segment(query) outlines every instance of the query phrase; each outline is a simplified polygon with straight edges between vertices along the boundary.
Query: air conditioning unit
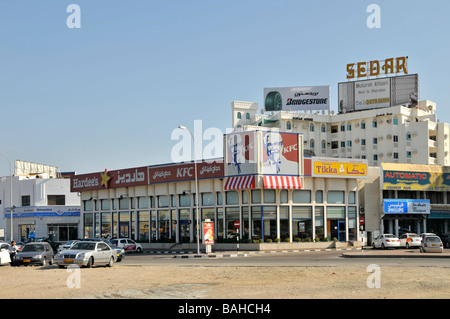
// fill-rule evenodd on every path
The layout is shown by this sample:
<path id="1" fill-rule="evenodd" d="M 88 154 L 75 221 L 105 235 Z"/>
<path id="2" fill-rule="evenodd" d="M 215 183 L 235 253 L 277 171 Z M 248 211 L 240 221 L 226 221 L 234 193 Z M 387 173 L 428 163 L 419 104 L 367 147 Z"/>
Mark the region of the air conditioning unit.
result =
<path id="1" fill-rule="evenodd" d="M 380 118 L 378 121 L 378 124 L 382 124 L 383 122 L 382 118 L 381 120 Z"/>
<path id="2" fill-rule="evenodd" d="M 389 140 L 392 139 L 392 135 L 388 134 L 390 135 L 387 135 L 387 139 Z"/>
<path id="3" fill-rule="evenodd" d="M 358 137 L 356 140 L 355 138 L 355 143 L 359 143 L 360 141 L 360 139 Z"/>
<path id="4" fill-rule="evenodd" d="M 388 157 L 392 157 L 392 153 L 390 152 L 388 152 L 387 155 Z"/>
<path id="5" fill-rule="evenodd" d="M 391 123 L 391 119 L 387 119 L 386 122 L 386 123 L 390 124 Z"/>

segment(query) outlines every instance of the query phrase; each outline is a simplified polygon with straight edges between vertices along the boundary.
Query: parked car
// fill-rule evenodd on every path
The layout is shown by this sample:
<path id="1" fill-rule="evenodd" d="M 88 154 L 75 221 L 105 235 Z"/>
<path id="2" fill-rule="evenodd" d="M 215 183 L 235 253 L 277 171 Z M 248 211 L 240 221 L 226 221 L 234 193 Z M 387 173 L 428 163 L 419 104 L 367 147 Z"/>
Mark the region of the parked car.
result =
<path id="1" fill-rule="evenodd" d="M 423 239 L 427 237 L 428 236 L 438 236 L 434 233 L 422 233 L 421 236 L 423 242 Z"/>
<path id="2" fill-rule="evenodd" d="M 420 251 L 424 253 L 431 252 L 438 252 L 442 253 L 443 251 L 443 244 L 441 240 L 438 236 L 433 236 L 427 235 L 423 240 L 420 249 Z"/>
<path id="3" fill-rule="evenodd" d="M 126 252 L 136 252 L 141 253 L 143 252 L 143 248 L 141 244 L 135 242 L 134 240 L 125 238 L 118 238 L 120 239 L 115 239 L 111 240 L 111 243 L 117 247 L 122 247 L 124 248 Z"/>
<path id="4" fill-rule="evenodd" d="M 52 248 L 55 254 L 57 251 L 57 249 L 60 244 L 52 239 L 48 237 L 41 237 L 39 238 L 33 238 L 27 239 L 29 240 L 24 243 L 41 242 L 45 242 L 49 243 Z"/>
<path id="5" fill-rule="evenodd" d="M 46 266 L 48 264 L 52 265 L 54 261 L 54 253 L 52 248 L 49 243 L 45 242 L 35 242 L 31 243 L 28 243 L 23 246 L 20 252 L 15 255 L 12 264 L 16 266 L 25 265 L 38 264 L 42 266 Z"/>
<path id="6" fill-rule="evenodd" d="M 450 248 L 450 233 L 444 233 L 446 234 L 442 234 L 438 237 L 440 237 L 443 243 L 443 246 L 446 248 Z"/>
<path id="7" fill-rule="evenodd" d="M 122 261 L 125 256 L 126 252 L 123 247 L 119 247 L 115 246 L 112 242 L 107 239 L 101 238 L 85 238 L 84 241 L 101 241 L 107 243 L 110 247 L 114 249 L 116 253 L 116 257 L 115 262 L 119 262 Z"/>
<path id="8" fill-rule="evenodd" d="M 5 242 L 0 242 L 0 265 L 9 265 L 11 261 L 10 257 L 9 248 L 9 243 Z"/>
<path id="9" fill-rule="evenodd" d="M 400 247 L 405 247 L 408 249 L 412 247 L 420 247 L 421 245 L 422 237 L 415 233 L 405 233 L 399 237 L 400 243 Z"/>
<path id="10" fill-rule="evenodd" d="M 400 241 L 397 237 L 392 234 L 382 234 L 375 238 L 372 245 L 374 249 L 379 248 L 385 249 L 390 248 L 394 248 L 396 249 L 400 247 Z"/>
<path id="11" fill-rule="evenodd" d="M 70 249 L 59 252 L 55 258 L 55 263 L 61 268 L 68 266 L 73 264 L 90 268 L 90 267 L 100 265 L 105 265 L 109 267 L 112 267 L 114 263 L 116 254 L 114 250 L 107 244 L 101 241 L 79 241 L 73 245 Z"/>
<path id="12" fill-rule="evenodd" d="M 57 247 L 58 252 L 65 250 L 70 249 L 71 246 L 75 244 L 75 243 L 79 241 L 80 240 L 72 240 L 65 242 L 65 243 L 58 246 L 58 249 Z"/>

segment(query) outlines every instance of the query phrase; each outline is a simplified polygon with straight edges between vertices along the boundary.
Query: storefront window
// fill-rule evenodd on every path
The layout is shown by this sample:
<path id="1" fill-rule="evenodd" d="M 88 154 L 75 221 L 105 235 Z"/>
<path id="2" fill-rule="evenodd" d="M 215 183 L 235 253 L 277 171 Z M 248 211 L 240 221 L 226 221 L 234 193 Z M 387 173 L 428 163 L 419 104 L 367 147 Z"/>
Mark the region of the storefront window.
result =
<path id="1" fill-rule="evenodd" d="M 270 239 L 275 240 L 277 237 L 277 218 L 276 213 L 277 209 L 276 206 L 263 206 L 263 224 L 264 240 Z"/>
<path id="2" fill-rule="evenodd" d="M 323 202 L 323 191 L 321 190 L 317 190 L 315 194 L 315 200 L 317 204 L 322 204 Z"/>
<path id="3" fill-rule="evenodd" d="M 349 207 L 348 208 L 348 240 L 351 241 L 356 241 L 357 239 L 357 211 L 356 207 L 352 206 L 351 206 Z"/>
<path id="4" fill-rule="evenodd" d="M 283 190 L 280 191 L 280 203 L 283 204 L 287 204 L 288 202 L 288 190 L 283 189 Z"/>
<path id="5" fill-rule="evenodd" d="M 217 205 L 223 205 L 223 196 L 221 192 L 217 192 Z"/>
<path id="6" fill-rule="evenodd" d="M 191 205 L 191 198 L 189 194 L 185 194 L 183 195 L 179 195 L 179 203 L 180 207 L 190 207 Z"/>
<path id="7" fill-rule="evenodd" d="M 356 204 L 356 193 L 354 191 L 350 191 L 348 195 L 348 204 Z"/>
<path id="8" fill-rule="evenodd" d="M 226 239 L 236 239 L 237 237 L 237 230 L 234 226 L 234 222 L 236 221 L 240 221 L 239 207 L 227 207 L 226 210 L 226 224 L 227 228 L 226 229 L 227 235 Z"/>
<path id="9" fill-rule="evenodd" d="M 112 218 L 111 213 L 102 213 L 101 216 L 102 221 L 101 222 L 101 234 L 102 238 L 112 237 L 112 232 L 111 234 L 112 228 Z M 102 202 L 102 207 L 103 205 L 103 200 Z"/>
<path id="10" fill-rule="evenodd" d="M 127 198 L 119 198 L 119 209 L 128 209 L 129 207 L 129 199 Z"/>
<path id="11" fill-rule="evenodd" d="M 261 206 L 252 206 L 251 209 L 251 227 L 252 239 L 254 240 L 261 239 L 262 237 L 262 233 L 261 212 Z M 252 192 L 252 199 L 253 197 L 253 190 Z"/>
<path id="12" fill-rule="evenodd" d="M 344 191 L 328 191 L 327 194 L 327 200 L 328 204 L 344 204 Z"/>
<path id="13" fill-rule="evenodd" d="M 113 238 L 117 238 L 118 234 L 118 214 L 117 212 L 113 212 L 112 215 L 112 236 Z"/>
<path id="14" fill-rule="evenodd" d="M 141 209 L 146 209 L 150 208 L 148 206 L 148 198 L 146 197 L 138 197 L 138 208 Z"/>
<path id="15" fill-rule="evenodd" d="M 214 206 L 214 198 L 213 193 L 209 193 L 211 192 L 207 193 L 202 193 L 202 206 Z"/>
<path id="16" fill-rule="evenodd" d="M 120 212 L 119 215 L 119 238 L 129 238 L 130 234 L 130 213 L 128 212 Z"/>
<path id="17" fill-rule="evenodd" d="M 242 219 L 241 223 L 242 237 L 244 239 L 249 239 L 250 234 L 249 231 L 250 227 L 249 214 L 249 208 L 247 207 L 242 207 Z"/>
<path id="18" fill-rule="evenodd" d="M 150 214 L 150 241 L 154 242 L 155 241 L 157 240 L 157 215 L 156 211 L 151 211 Z"/>
<path id="19" fill-rule="evenodd" d="M 320 206 L 316 206 L 315 209 L 315 238 L 319 238 L 321 240 L 325 237 L 324 232 L 324 207 Z"/>
<path id="20" fill-rule="evenodd" d="M 84 201 L 84 211 L 93 211 L 93 201 Z"/>
<path id="21" fill-rule="evenodd" d="M 248 204 L 248 194 L 247 190 L 242 190 L 242 204 Z"/>
<path id="22" fill-rule="evenodd" d="M 179 212 L 179 222 L 180 240 L 184 243 L 189 243 L 191 240 L 191 222 L 190 209 L 180 209 Z"/>
<path id="23" fill-rule="evenodd" d="M 279 206 L 280 222 L 280 239 L 287 238 L 289 238 L 290 234 L 289 225 L 289 207 L 285 206 L 281 206 L 280 208 Z"/>
<path id="24" fill-rule="evenodd" d="M 84 237 L 86 238 L 90 238 L 94 237 L 94 226 L 93 213 L 84 213 Z"/>
<path id="25" fill-rule="evenodd" d="M 110 210 L 111 208 L 111 201 L 108 199 L 102 199 L 101 202 L 101 210 Z"/>
<path id="26" fill-rule="evenodd" d="M 161 208 L 169 207 L 169 196 L 158 196 L 158 207 Z"/>
<path id="27" fill-rule="evenodd" d="M 159 234 L 158 238 L 162 240 L 165 240 L 169 238 L 170 218 L 169 210 L 165 210 L 161 211 L 158 211 L 159 219 Z"/>
<path id="28" fill-rule="evenodd" d="M 292 206 L 292 223 L 293 241 L 297 238 L 304 239 L 308 238 L 312 239 L 312 211 L 312 207 L 308 206 Z"/>
<path id="29" fill-rule="evenodd" d="M 295 204 L 302 203 L 311 203 L 311 191 L 307 190 L 294 190 L 293 193 L 293 203 L 297 203 Z"/>
<path id="30" fill-rule="evenodd" d="M 217 208 L 217 239 L 223 239 L 224 235 L 224 227 L 223 223 L 224 219 L 224 211 L 222 207 L 218 207 L 220 208 Z"/>
<path id="31" fill-rule="evenodd" d="M 99 238 L 100 236 L 100 222 L 99 213 L 94 213 L 94 221 L 95 227 L 94 236 L 95 238 Z"/>
<path id="32" fill-rule="evenodd" d="M 327 237 L 330 239 L 336 239 L 340 241 L 346 241 L 346 232 L 345 211 L 345 207 L 327 207 L 326 213 L 327 215 Z"/>
<path id="33" fill-rule="evenodd" d="M 138 240 L 144 242 L 148 242 L 149 240 L 149 212 L 147 211 L 139 211 L 138 214 L 138 227 L 139 231 Z"/>
<path id="34" fill-rule="evenodd" d="M 252 203 L 255 204 L 260 204 L 261 202 L 261 190 L 251 190 Z"/>

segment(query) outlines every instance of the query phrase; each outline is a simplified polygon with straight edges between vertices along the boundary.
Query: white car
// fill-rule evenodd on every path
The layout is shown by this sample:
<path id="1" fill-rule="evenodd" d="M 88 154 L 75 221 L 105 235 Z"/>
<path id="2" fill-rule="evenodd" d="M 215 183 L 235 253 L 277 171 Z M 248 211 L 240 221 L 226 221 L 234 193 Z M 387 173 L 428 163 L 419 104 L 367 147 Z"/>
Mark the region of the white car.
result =
<path id="1" fill-rule="evenodd" d="M 382 234 L 375 238 L 372 245 L 374 249 L 379 248 L 385 249 L 390 248 L 394 248 L 396 249 L 400 247 L 400 241 L 397 237 L 392 234 Z"/>
<path id="2" fill-rule="evenodd" d="M 443 251 L 443 244 L 441 240 L 438 236 L 434 236 L 428 235 L 423 239 L 420 249 L 421 253 L 434 252 L 442 253 Z"/>
<path id="3" fill-rule="evenodd" d="M 77 265 L 87 267 L 89 268 L 95 265 L 105 265 L 109 267 L 112 267 L 114 263 L 116 254 L 114 249 L 104 242 L 80 241 L 73 245 L 70 249 L 59 252 L 55 257 L 54 262 L 61 268 L 71 265 Z"/>
<path id="4" fill-rule="evenodd" d="M 399 237 L 400 243 L 400 247 L 405 247 L 408 249 L 414 247 L 421 247 L 422 237 L 415 233 L 405 233 Z"/>
<path id="5" fill-rule="evenodd" d="M 10 257 L 9 249 L 9 244 L 5 242 L 0 242 L 0 265 L 10 265 L 11 260 Z"/>
<path id="6" fill-rule="evenodd" d="M 127 252 L 136 252 L 141 253 L 143 252 L 143 248 L 141 244 L 135 242 L 134 240 L 125 238 L 118 238 L 120 239 L 115 239 L 111 240 L 111 242 L 114 246 L 118 247 L 122 247 Z"/>
<path id="7" fill-rule="evenodd" d="M 59 245 L 57 250 L 59 251 L 57 252 L 62 252 L 60 251 L 71 249 L 69 248 L 75 244 L 75 243 L 79 241 L 80 240 L 70 240 L 72 241 L 67 241 L 66 243 Z"/>

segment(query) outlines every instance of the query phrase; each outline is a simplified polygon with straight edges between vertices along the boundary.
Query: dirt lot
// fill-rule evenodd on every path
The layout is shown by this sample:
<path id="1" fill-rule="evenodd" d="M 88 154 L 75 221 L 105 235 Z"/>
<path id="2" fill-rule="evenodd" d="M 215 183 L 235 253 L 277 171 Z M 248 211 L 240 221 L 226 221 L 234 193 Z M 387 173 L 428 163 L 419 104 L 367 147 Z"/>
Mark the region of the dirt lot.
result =
<path id="1" fill-rule="evenodd" d="M 407 268 L 395 268 L 383 267 L 381 274 L 380 288 L 368 288 L 366 281 L 371 274 L 367 272 L 365 267 L 348 266 L 332 267 L 209 267 L 199 266 L 195 267 L 177 266 L 164 267 L 154 266 L 129 266 L 116 264 L 111 268 L 78 269 L 79 273 L 65 269 L 59 269 L 54 266 L 42 267 L 18 267 L 0 266 L 0 298 L 51 299 L 69 298 L 94 299 L 114 298 L 123 299 L 131 298 L 142 299 L 307 299 L 325 298 L 330 299 L 389 299 L 402 298 L 413 299 L 417 298 L 446 299 L 450 298 L 450 268 L 425 267 Z M 80 288 L 74 287 L 76 283 L 80 283 Z"/>

